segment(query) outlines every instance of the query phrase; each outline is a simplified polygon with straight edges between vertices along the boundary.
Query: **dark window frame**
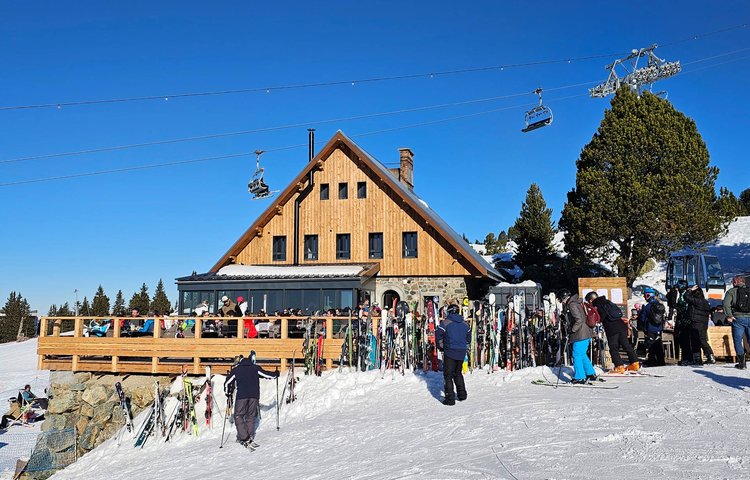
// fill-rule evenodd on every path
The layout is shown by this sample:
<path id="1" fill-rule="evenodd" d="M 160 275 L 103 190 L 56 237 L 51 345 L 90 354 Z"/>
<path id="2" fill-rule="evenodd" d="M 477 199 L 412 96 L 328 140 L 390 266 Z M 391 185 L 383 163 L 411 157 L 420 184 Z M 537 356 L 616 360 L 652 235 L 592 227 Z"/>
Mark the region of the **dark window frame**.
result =
<path id="1" fill-rule="evenodd" d="M 303 259 L 306 261 L 317 261 L 319 258 L 319 243 L 317 234 L 311 234 L 309 235 L 304 235 L 303 246 Z M 312 256 L 310 258 L 308 255 L 308 246 L 313 246 L 314 248 L 311 252 Z M 312 245 L 308 245 L 308 241 L 312 243 Z"/>
<path id="2" fill-rule="evenodd" d="M 328 183 L 321 183 L 320 186 L 320 200 L 329 200 L 330 196 L 330 188 Z"/>
<path id="3" fill-rule="evenodd" d="M 383 232 L 370 232 L 368 235 L 368 257 L 371 259 L 383 259 L 384 251 L 383 253 L 384 247 Z M 379 237 L 379 250 L 377 250 L 377 246 L 374 244 L 374 240 Z"/>
<path id="4" fill-rule="evenodd" d="M 418 258 L 418 235 L 416 231 L 412 231 L 408 232 L 402 232 L 402 258 Z"/>
<path id="5" fill-rule="evenodd" d="M 347 260 L 351 259 L 351 234 L 347 233 L 341 234 L 336 234 L 336 260 Z M 346 249 L 344 249 L 344 240 L 346 244 Z"/>
<path id="6" fill-rule="evenodd" d="M 367 198 L 367 182 L 363 181 L 361 182 L 357 182 L 357 198 L 359 199 L 363 199 Z"/>
<path id="7" fill-rule="evenodd" d="M 286 235 L 282 235 L 278 236 L 273 236 L 272 241 L 272 261 L 286 261 L 286 252 L 287 248 Z M 277 242 L 280 242 L 283 246 L 283 251 L 277 247 Z"/>
<path id="8" fill-rule="evenodd" d="M 341 201 L 342 200 L 348 199 L 348 183 L 346 182 L 340 182 L 338 185 L 338 197 Z"/>

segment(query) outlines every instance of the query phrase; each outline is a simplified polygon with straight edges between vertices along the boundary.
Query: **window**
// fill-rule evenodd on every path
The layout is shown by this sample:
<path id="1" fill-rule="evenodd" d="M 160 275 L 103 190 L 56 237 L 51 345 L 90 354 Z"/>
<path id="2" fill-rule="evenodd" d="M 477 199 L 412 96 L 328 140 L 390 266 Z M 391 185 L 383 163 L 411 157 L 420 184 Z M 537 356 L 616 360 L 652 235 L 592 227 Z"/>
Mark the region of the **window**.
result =
<path id="1" fill-rule="evenodd" d="M 336 234 L 336 260 L 345 260 L 350 259 L 351 255 L 350 248 L 350 234 Z"/>
<path id="2" fill-rule="evenodd" d="M 345 183 L 339 183 L 339 194 L 338 198 L 341 199 L 348 199 L 348 184 L 344 182 Z"/>
<path id="3" fill-rule="evenodd" d="M 286 261 L 286 236 L 274 236 L 272 249 L 273 249 L 272 257 L 273 261 Z"/>
<path id="4" fill-rule="evenodd" d="M 328 200 L 329 198 L 329 184 L 327 183 L 322 183 L 320 186 L 320 200 Z"/>
<path id="5" fill-rule="evenodd" d="M 405 258 L 417 258 L 418 254 L 417 248 L 418 244 L 417 239 L 417 232 L 403 232 L 402 241 L 402 256 Z"/>
<path id="6" fill-rule="evenodd" d="M 366 198 L 367 196 L 367 183 L 365 182 L 358 182 L 357 185 L 357 198 L 362 199 Z"/>
<path id="7" fill-rule="evenodd" d="M 304 235 L 304 260 L 318 260 L 318 235 Z"/>
<path id="8" fill-rule="evenodd" d="M 375 233 L 369 233 L 369 258 L 374 259 L 383 259 L 383 232 L 377 232 Z"/>

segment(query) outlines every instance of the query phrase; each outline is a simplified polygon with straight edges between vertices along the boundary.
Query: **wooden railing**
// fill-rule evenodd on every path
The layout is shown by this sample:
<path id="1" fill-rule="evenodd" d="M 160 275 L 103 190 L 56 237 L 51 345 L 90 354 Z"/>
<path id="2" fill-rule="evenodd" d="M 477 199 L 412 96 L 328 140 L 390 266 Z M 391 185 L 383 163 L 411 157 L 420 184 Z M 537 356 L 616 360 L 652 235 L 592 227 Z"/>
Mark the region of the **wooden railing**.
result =
<path id="1" fill-rule="evenodd" d="M 251 349 L 255 351 L 258 362 L 266 367 L 286 369 L 291 360 L 300 365 L 304 358 L 303 343 L 304 321 L 313 320 L 312 341 L 317 341 L 318 334 L 324 326 L 324 335 L 322 357 L 328 370 L 339 360 L 343 340 L 333 336 L 352 320 L 347 317 L 248 317 L 241 318 L 199 317 L 163 317 L 169 322 L 195 320 L 194 333 L 188 328 L 184 330 L 185 338 L 175 338 L 175 327 L 164 330 L 158 317 L 154 319 L 153 331 L 137 336 L 128 336 L 119 329 L 121 321 L 142 321 L 146 318 L 78 317 L 42 317 L 38 346 L 38 369 L 123 373 L 143 373 L 160 374 L 179 373 L 186 363 L 191 374 L 202 374 L 205 366 L 210 365 L 215 373 L 226 373 L 237 354 L 247 357 Z M 279 338 L 246 338 L 244 322 L 253 320 L 258 323 L 269 322 Z M 207 321 L 223 322 L 233 336 L 213 338 L 202 338 L 203 326 Z M 85 329 L 93 319 L 102 323 L 113 322 L 105 336 L 85 336 Z M 290 329 L 295 332 L 297 338 L 290 338 Z M 233 324 L 238 321 L 238 328 L 234 331 Z"/>

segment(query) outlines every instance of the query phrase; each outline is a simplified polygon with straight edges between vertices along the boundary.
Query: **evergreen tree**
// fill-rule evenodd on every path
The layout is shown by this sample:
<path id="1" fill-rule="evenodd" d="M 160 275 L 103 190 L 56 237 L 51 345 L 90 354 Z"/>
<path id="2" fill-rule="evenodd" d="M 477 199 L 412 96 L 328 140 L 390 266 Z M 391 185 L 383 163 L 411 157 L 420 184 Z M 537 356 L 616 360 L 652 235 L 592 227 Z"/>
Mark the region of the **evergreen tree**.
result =
<path id="1" fill-rule="evenodd" d="M 118 290 L 114 304 L 112 310 L 112 315 L 116 317 L 123 317 L 127 315 L 127 312 L 125 308 L 124 298 L 122 290 Z"/>
<path id="2" fill-rule="evenodd" d="M 483 243 L 485 246 L 487 256 L 505 252 L 507 245 L 508 237 L 505 231 L 501 231 L 496 238 L 495 234 L 491 232 L 487 234 Z"/>
<path id="3" fill-rule="evenodd" d="M 154 295 L 153 299 L 150 306 L 151 310 L 163 314 L 170 314 L 171 304 L 165 292 L 163 282 L 161 278 L 157 285 Z"/>
<path id="4" fill-rule="evenodd" d="M 512 228 L 517 246 L 515 261 L 522 266 L 543 265 L 549 260 L 552 254 L 552 242 L 554 235 L 554 225 L 551 219 L 552 210 L 548 208 L 538 184 L 532 183 L 529 188 L 519 216 Z"/>
<path id="5" fill-rule="evenodd" d="M 742 215 L 746 216 L 750 215 L 750 188 L 747 188 L 740 193 L 739 197 L 739 201 L 742 206 Z"/>
<path id="6" fill-rule="evenodd" d="M 718 202 L 719 208 L 723 214 L 732 219 L 744 214 L 744 206 L 736 196 L 727 187 L 721 187 Z"/>
<path id="7" fill-rule="evenodd" d="M 105 293 L 102 286 L 100 284 L 93 299 L 91 314 L 94 316 L 108 316 L 110 308 L 110 302 L 109 298 Z"/>
<path id="8" fill-rule="evenodd" d="M 58 310 L 56 305 L 54 304 L 52 304 L 49 309 L 48 311 L 48 315 L 49 317 L 53 317 L 58 316 Z"/>
<path id="9" fill-rule="evenodd" d="M 30 306 L 20 293 L 15 292 L 11 292 L 4 306 L 0 311 L 5 316 L 0 324 L 0 342 L 5 342 L 19 340 L 23 337 L 28 327 L 31 323 L 32 330 L 31 334 L 33 335 L 34 324 L 29 321 L 30 311 Z"/>
<path id="10" fill-rule="evenodd" d="M 498 253 L 495 251 L 496 245 L 496 239 L 494 233 L 490 232 L 486 236 L 482 244 L 485 246 L 485 255 L 491 255 Z"/>
<path id="11" fill-rule="evenodd" d="M 66 317 L 73 316 L 74 312 L 70 310 L 69 304 L 66 302 L 60 306 L 57 311 L 57 316 L 60 317 Z"/>
<path id="12" fill-rule="evenodd" d="M 462 237 L 463 239 L 466 243 L 470 243 L 470 242 L 468 238 L 465 234 L 466 233 L 462 233 Z"/>
<path id="13" fill-rule="evenodd" d="M 132 310 L 134 308 L 138 308 L 141 313 L 144 314 L 148 313 L 150 306 L 150 298 L 148 294 L 148 289 L 147 284 L 143 283 L 140 291 L 133 294 L 129 303 L 128 309 Z"/>
<path id="14" fill-rule="evenodd" d="M 91 307 L 88 300 L 86 296 L 84 296 L 84 299 L 80 307 L 79 311 L 79 315 L 82 316 L 90 316 L 91 314 Z"/>
<path id="15" fill-rule="evenodd" d="M 709 165 L 709 153 L 693 120 L 679 112 L 667 101 L 645 91 L 640 97 L 623 87 L 614 97 L 593 139 L 583 149 L 576 163 L 577 171 L 575 187 L 569 192 L 559 225 L 565 232 L 566 251 L 573 257 L 583 260 L 594 256 L 612 261 L 619 275 L 626 277 L 628 285 L 632 285 L 638 272 L 650 257 L 664 258 L 670 251 L 686 247 L 696 247 L 716 239 L 726 229 L 729 219 L 718 203 L 715 187 L 718 169 Z"/>

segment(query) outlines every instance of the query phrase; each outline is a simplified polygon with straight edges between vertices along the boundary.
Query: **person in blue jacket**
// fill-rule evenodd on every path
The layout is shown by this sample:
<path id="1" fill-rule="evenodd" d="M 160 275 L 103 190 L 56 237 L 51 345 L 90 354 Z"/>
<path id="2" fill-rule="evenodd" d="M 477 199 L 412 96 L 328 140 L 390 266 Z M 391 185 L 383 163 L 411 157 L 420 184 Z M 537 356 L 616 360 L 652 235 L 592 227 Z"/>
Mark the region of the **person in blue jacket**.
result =
<path id="1" fill-rule="evenodd" d="M 646 366 L 665 366 L 665 360 L 662 339 L 666 309 L 656 296 L 656 291 L 650 287 L 644 288 L 644 298 L 647 302 L 640 310 L 638 323 L 645 335 L 645 340 L 647 351 L 647 355 Z"/>
<path id="2" fill-rule="evenodd" d="M 456 395 L 459 401 L 465 400 L 467 396 L 462 370 L 462 366 L 470 339 L 470 330 L 464 319 L 459 313 L 459 307 L 455 304 L 450 304 L 446 310 L 447 316 L 440 324 L 436 332 L 436 344 L 438 349 L 444 353 L 443 365 L 445 398 L 442 404 L 447 405 L 455 405 Z"/>

